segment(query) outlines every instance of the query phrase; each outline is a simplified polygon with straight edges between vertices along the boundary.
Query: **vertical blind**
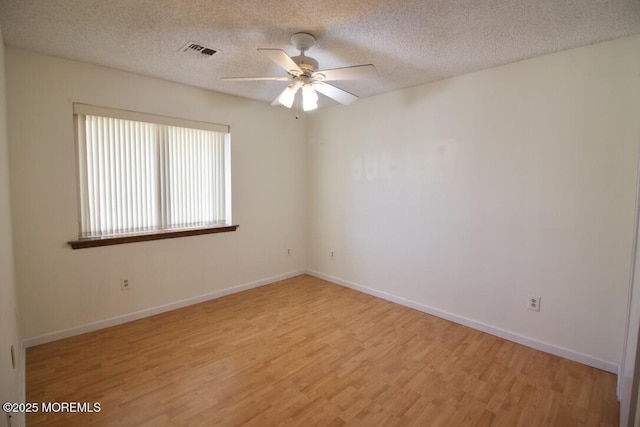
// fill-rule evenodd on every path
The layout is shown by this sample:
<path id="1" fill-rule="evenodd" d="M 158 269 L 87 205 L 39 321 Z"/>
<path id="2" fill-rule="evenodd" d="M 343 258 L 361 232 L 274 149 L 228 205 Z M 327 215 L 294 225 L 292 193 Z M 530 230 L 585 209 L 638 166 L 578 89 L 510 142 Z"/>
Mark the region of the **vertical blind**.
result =
<path id="1" fill-rule="evenodd" d="M 230 220 L 230 200 L 228 176 L 228 133 L 216 131 L 88 114 L 76 114 L 78 127 L 78 149 L 79 154 L 81 237 L 89 237 L 227 224 Z"/>

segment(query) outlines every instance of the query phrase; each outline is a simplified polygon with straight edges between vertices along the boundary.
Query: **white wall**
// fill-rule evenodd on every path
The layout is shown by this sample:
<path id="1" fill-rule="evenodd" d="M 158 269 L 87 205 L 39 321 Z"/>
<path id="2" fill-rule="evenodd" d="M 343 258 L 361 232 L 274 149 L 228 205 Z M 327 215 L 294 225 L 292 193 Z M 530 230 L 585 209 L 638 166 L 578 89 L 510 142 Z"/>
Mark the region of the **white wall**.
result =
<path id="1" fill-rule="evenodd" d="M 18 358 L 22 357 L 17 319 L 12 231 L 11 223 L 8 148 L 6 112 L 5 62 L 4 46 L 0 30 L 0 402 L 19 402 L 19 380 L 18 369 L 12 367 L 11 354 L 11 346 L 14 346 L 17 367 L 21 362 Z M 0 426 L 4 426 L 6 422 L 5 413 L 0 411 Z"/>
<path id="2" fill-rule="evenodd" d="M 8 115 L 17 285 L 23 335 L 29 338 L 106 319 L 301 270 L 305 265 L 305 167 L 304 120 L 296 120 L 290 111 L 265 104 L 106 68 L 51 57 L 7 47 Z M 231 125 L 233 222 L 241 226 L 235 232 L 78 250 L 72 250 L 65 242 L 77 237 L 77 197 L 72 112 L 73 101 Z M 122 274 L 132 279 L 133 289 L 122 292 L 119 283 Z M 288 247 L 294 252 L 290 257 L 285 254 Z"/>
<path id="3" fill-rule="evenodd" d="M 308 268 L 324 276 L 391 295 L 598 360 L 611 367 L 621 362 L 633 230 L 636 168 L 640 130 L 640 36 L 628 38 L 558 53 L 359 101 L 348 108 L 337 107 L 321 111 L 313 117 L 308 128 Z M 539 314 L 526 309 L 527 294 L 543 297 Z M 335 260 L 328 259 L 330 251 L 335 251 Z"/>

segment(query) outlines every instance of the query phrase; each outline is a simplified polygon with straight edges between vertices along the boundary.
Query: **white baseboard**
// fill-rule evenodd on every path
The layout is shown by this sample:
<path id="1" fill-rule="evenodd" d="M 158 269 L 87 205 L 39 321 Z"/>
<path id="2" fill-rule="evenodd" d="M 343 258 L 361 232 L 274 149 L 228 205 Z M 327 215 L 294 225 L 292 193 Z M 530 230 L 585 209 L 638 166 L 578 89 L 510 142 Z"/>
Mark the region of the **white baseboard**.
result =
<path id="1" fill-rule="evenodd" d="M 18 361 L 17 365 L 18 373 L 18 401 L 23 403 L 26 402 L 26 350 L 23 343 L 19 350 Z M 13 427 L 23 427 L 26 425 L 25 414 L 24 412 L 12 412 L 11 425 Z"/>
<path id="2" fill-rule="evenodd" d="M 206 294 L 150 308 L 127 314 L 90 323 L 83 325 L 53 332 L 22 340 L 23 348 L 27 348 L 105 328 L 166 312 L 236 293 L 300 275 L 305 273 L 304 269 L 295 271 L 240 285 L 216 291 Z"/>
<path id="3" fill-rule="evenodd" d="M 619 374 L 619 365 L 615 363 L 577 352 L 516 333 L 489 325 L 478 321 L 461 316 L 401 297 L 377 290 L 355 283 L 308 269 L 306 273 L 315 277 L 371 295 L 439 317 L 513 342 L 574 361 L 615 374 Z"/>

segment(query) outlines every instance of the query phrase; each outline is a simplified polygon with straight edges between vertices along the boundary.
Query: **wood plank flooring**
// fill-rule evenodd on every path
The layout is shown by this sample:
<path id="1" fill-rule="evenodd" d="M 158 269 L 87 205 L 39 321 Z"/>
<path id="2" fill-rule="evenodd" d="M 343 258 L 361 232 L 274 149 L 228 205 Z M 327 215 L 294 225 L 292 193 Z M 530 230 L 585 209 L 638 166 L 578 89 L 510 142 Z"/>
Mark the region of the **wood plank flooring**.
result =
<path id="1" fill-rule="evenodd" d="M 616 378 L 612 374 L 551 355 L 308 276 L 300 276 L 263 287 L 107 329 L 27 349 L 26 385 L 28 402 L 101 402 L 100 413 L 27 413 L 27 426 L 231 426 L 310 425 L 331 426 L 574 426 L 581 425 L 618 426 L 619 409 L 615 394 Z"/>

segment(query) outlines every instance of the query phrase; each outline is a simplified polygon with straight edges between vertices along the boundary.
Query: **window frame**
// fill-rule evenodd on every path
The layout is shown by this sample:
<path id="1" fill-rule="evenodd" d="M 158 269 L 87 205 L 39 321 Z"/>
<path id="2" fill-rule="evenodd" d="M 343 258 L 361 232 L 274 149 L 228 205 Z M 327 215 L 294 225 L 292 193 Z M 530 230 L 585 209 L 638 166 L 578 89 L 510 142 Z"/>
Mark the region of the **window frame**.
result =
<path id="1" fill-rule="evenodd" d="M 120 109 L 109 108 L 80 103 L 73 103 L 74 140 L 76 157 L 76 192 L 78 199 L 77 207 L 78 223 L 78 239 L 66 242 L 74 249 L 130 243 L 207 234 L 234 231 L 240 226 L 232 223 L 231 216 L 230 126 L 218 124 Z M 103 235 L 83 237 L 82 223 L 83 219 L 82 197 L 81 193 L 86 185 L 82 180 L 83 163 L 81 157 L 83 151 L 84 135 L 80 135 L 79 116 L 89 115 L 157 124 L 212 131 L 225 134 L 224 161 L 225 197 L 225 223 L 205 226 L 185 227 L 174 227 L 129 233 L 119 233 L 111 235 Z"/>

